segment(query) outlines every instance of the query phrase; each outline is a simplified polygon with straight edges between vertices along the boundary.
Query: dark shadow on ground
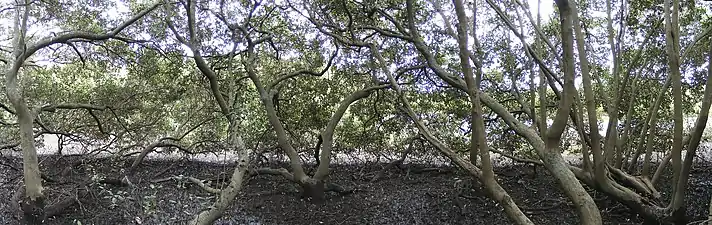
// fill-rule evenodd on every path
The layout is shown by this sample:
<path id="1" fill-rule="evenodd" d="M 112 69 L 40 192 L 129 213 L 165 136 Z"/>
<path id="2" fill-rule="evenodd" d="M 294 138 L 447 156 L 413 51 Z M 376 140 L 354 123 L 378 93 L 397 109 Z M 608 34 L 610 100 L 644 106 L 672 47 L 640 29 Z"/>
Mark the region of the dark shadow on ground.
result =
<path id="1" fill-rule="evenodd" d="M 332 166 L 331 182 L 356 190 L 353 194 L 342 195 L 330 192 L 325 203 L 316 206 L 300 198 L 297 188 L 282 177 L 263 175 L 250 178 L 235 204 L 217 224 L 275 224 L 279 225 L 304 224 L 511 224 L 499 206 L 487 198 L 470 177 L 456 169 L 445 167 L 434 169 L 425 165 L 406 165 L 391 170 L 379 181 L 371 183 L 371 177 L 385 165 L 348 165 Z M 127 162 L 108 159 L 82 159 L 76 156 L 52 157 L 42 157 L 42 171 L 54 181 L 45 183 L 50 200 L 75 193 L 77 188 L 88 190 L 78 197 L 82 202 L 70 208 L 60 216 L 49 219 L 47 224 L 95 224 L 185 224 L 195 213 L 211 204 L 214 197 L 188 181 L 165 180 L 157 183 L 150 181 L 169 177 L 183 175 L 211 181 L 211 185 L 218 188 L 224 184 L 217 178 L 230 176 L 232 166 L 199 162 L 179 161 L 145 161 L 139 169 L 133 187 L 96 183 L 85 185 L 88 179 L 98 180 L 104 177 L 118 177 Z M 500 184 L 504 187 L 536 224 L 549 224 L 558 225 L 579 223 L 573 208 L 558 188 L 554 179 L 541 168 L 535 174 L 530 166 L 513 165 L 496 169 Z M 697 165 L 693 171 L 687 199 L 690 203 L 689 213 L 694 221 L 706 217 L 712 179 L 712 167 Z M 605 224 L 642 224 L 641 219 L 620 204 L 609 200 L 599 193 L 591 192 L 601 209 Z M 19 169 L 22 163 L 16 158 L 0 158 L 0 169 L 7 172 L 0 176 L 0 198 L 9 200 L 21 179 Z M 16 213 L 5 200 L 0 207 L 0 224 L 18 224 L 12 216 Z M 669 193 L 669 185 L 664 177 L 661 191 Z"/>

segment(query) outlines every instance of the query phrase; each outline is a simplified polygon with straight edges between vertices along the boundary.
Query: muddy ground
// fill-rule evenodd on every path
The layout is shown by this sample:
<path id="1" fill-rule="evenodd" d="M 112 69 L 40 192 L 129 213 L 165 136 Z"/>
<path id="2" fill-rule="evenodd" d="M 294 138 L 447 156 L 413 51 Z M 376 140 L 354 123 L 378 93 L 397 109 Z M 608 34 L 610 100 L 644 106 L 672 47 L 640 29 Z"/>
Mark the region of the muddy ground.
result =
<path id="1" fill-rule="evenodd" d="M 392 169 L 379 181 L 371 182 L 372 177 L 385 165 L 381 164 L 333 166 L 331 181 L 353 190 L 351 194 L 328 193 L 326 203 L 316 205 L 301 199 L 297 188 L 282 177 L 263 175 L 251 177 L 233 207 L 217 224 L 285 225 L 294 224 L 510 224 L 501 207 L 484 196 L 483 192 L 473 184 L 470 177 L 455 168 L 411 164 Z M 186 181 L 165 178 L 183 175 L 211 181 L 215 188 L 222 184 L 217 178 L 230 173 L 232 166 L 184 160 L 178 161 L 146 160 L 139 169 L 133 187 L 91 182 L 107 178 L 118 177 L 127 162 L 108 159 L 83 159 L 77 156 L 48 156 L 41 159 L 42 170 L 51 181 L 45 181 L 49 204 L 55 202 L 61 197 L 79 193 L 80 204 L 75 204 L 59 216 L 51 218 L 47 224 L 184 224 L 197 212 L 210 205 L 214 197 L 193 184 Z M 551 176 L 542 168 L 538 168 L 535 173 L 531 166 L 521 165 L 512 165 L 495 169 L 501 184 L 512 196 L 536 224 L 579 224 L 577 216 Z M 702 220 L 706 217 L 712 184 L 712 167 L 697 164 L 693 171 L 687 199 L 690 203 L 689 213 L 692 221 Z M 642 220 L 623 206 L 597 193 L 592 192 L 601 209 L 605 224 L 643 224 Z M 10 199 L 20 180 L 21 161 L 17 158 L 0 158 L 0 170 L 7 171 L 0 178 L 0 199 Z M 7 200 L 0 205 L 0 224 L 18 224 L 14 217 L 16 213 Z M 670 185 L 663 181 L 662 192 L 669 193 Z"/>

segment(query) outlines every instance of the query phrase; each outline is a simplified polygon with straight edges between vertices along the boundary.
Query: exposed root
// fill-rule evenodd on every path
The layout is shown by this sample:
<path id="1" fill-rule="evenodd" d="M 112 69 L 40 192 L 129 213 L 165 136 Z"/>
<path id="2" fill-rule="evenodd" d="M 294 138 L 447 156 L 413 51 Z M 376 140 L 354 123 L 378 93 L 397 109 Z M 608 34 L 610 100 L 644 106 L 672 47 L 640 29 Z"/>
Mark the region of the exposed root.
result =
<path id="1" fill-rule="evenodd" d="M 344 195 L 352 194 L 354 193 L 364 191 L 360 189 L 346 188 L 345 188 L 339 185 L 332 183 L 325 183 L 326 187 L 325 191 L 330 192 L 328 191 L 339 193 L 337 194 Z"/>
<path id="2" fill-rule="evenodd" d="M 654 188 L 652 184 L 647 178 L 643 177 L 635 177 L 627 174 L 621 170 L 611 166 L 607 166 L 612 175 L 614 179 L 620 182 L 624 185 L 632 188 L 638 192 L 644 194 L 645 196 L 649 196 L 657 200 L 661 197 L 661 194 Z"/>
<path id="3" fill-rule="evenodd" d="M 599 191 L 605 193 L 608 197 L 621 203 L 633 211 L 639 213 L 639 215 L 647 221 L 658 223 L 668 224 L 670 218 L 669 209 L 661 206 L 656 201 L 638 193 L 625 186 L 619 184 L 616 180 L 612 178 L 611 172 L 608 173 L 608 186 L 598 185 L 598 183 L 594 181 L 594 177 L 590 173 L 582 171 L 581 169 L 572 169 L 572 170 L 579 180 Z"/>
<path id="4" fill-rule="evenodd" d="M 45 218 L 50 218 L 61 214 L 69 208 L 75 204 L 79 203 L 79 196 L 83 196 L 87 193 L 86 192 L 85 190 L 76 189 L 75 192 L 61 199 L 56 203 L 53 204 L 46 207 L 45 208 Z"/>
<path id="5" fill-rule="evenodd" d="M 546 199 L 537 202 L 535 204 L 543 202 L 552 202 L 554 203 L 546 206 L 535 207 L 519 206 L 522 210 L 526 211 L 527 214 L 531 214 L 534 212 L 544 212 L 555 209 L 566 203 L 567 202 L 555 199 L 548 199 L 550 201 L 546 201 Z"/>
<path id="6" fill-rule="evenodd" d="M 63 197 L 56 202 L 50 205 L 41 204 L 45 206 L 40 209 L 35 209 L 27 208 L 33 205 L 28 204 L 27 199 L 24 198 L 25 190 L 23 185 L 19 185 L 12 197 L 11 201 L 13 207 L 15 207 L 18 213 L 16 219 L 23 220 L 22 214 L 27 213 L 29 209 L 35 213 L 41 213 L 37 215 L 46 220 L 46 219 L 60 215 L 68 209 L 76 204 L 80 204 L 80 197 L 86 196 L 88 192 L 86 189 L 80 188 L 76 188 L 72 191 L 68 193 Z M 45 202 L 47 200 L 41 200 Z"/>
<path id="7" fill-rule="evenodd" d="M 262 174 L 273 175 L 279 175 L 284 177 L 285 178 L 290 181 L 295 182 L 294 176 L 287 170 L 283 168 L 276 169 L 270 168 L 260 168 L 256 169 L 252 169 L 248 171 L 250 176 L 254 176 Z"/>

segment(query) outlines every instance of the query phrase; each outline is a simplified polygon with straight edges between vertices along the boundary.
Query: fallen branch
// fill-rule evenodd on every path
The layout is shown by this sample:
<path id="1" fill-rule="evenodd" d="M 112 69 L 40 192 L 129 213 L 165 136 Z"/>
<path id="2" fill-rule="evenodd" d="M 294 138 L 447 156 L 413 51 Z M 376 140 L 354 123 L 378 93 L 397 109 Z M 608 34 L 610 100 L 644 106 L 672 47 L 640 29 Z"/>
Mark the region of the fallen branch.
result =
<path id="1" fill-rule="evenodd" d="M 180 175 L 182 176 L 174 176 L 158 179 L 151 180 L 151 183 L 160 183 L 169 181 L 173 180 L 180 181 L 187 180 L 195 184 L 202 189 L 212 194 L 220 194 L 221 190 L 216 188 L 211 187 L 207 184 L 203 182 L 203 181 L 193 177 L 187 177 Z"/>
<path id="2" fill-rule="evenodd" d="M 278 169 L 268 168 L 260 168 L 256 169 L 253 169 L 249 170 L 249 175 L 252 176 L 263 174 L 272 175 L 280 175 L 284 177 L 288 180 L 294 182 L 296 182 L 293 175 L 283 168 Z"/>
<path id="3" fill-rule="evenodd" d="M 162 170 L 158 172 L 151 176 L 154 180 L 155 178 L 164 174 L 173 168 L 182 161 L 178 161 L 174 163 Z"/>
<path id="4" fill-rule="evenodd" d="M 63 198 L 56 203 L 49 206 L 45 207 L 45 218 L 49 218 L 60 215 L 61 214 L 75 204 L 80 202 L 79 199 L 80 194 L 81 196 L 85 195 L 88 191 L 81 189 L 77 189 L 74 193 L 67 196 Z"/>
<path id="5" fill-rule="evenodd" d="M 421 168 L 423 169 L 414 168 L 409 170 L 409 173 L 419 174 L 423 173 L 432 172 L 439 174 L 442 174 L 454 172 L 450 169 L 446 168 L 441 168 L 433 167 L 431 168 Z"/>
<path id="6" fill-rule="evenodd" d="M 149 182 L 153 183 L 160 183 L 173 180 L 177 178 L 174 176 L 170 176 L 172 177 L 167 177 L 158 179 L 154 179 Z"/>
<path id="7" fill-rule="evenodd" d="M 204 190 L 210 193 L 214 194 L 218 194 L 222 191 L 219 189 L 213 188 L 206 184 L 202 182 L 202 181 L 192 177 L 187 177 L 187 180 L 190 181 L 198 186 Z"/>
<path id="8" fill-rule="evenodd" d="M 708 219 L 704 220 L 694 221 L 690 223 L 687 224 L 690 225 L 696 225 L 698 224 L 703 225 L 708 222 L 712 221 L 712 219 Z"/>
<path id="9" fill-rule="evenodd" d="M 155 148 L 166 147 L 174 147 L 186 152 L 191 152 L 180 145 L 175 143 L 169 142 L 169 140 L 175 141 L 178 139 L 171 137 L 164 137 L 144 148 L 140 153 L 138 157 L 136 157 L 131 165 L 127 170 L 129 176 L 134 176 L 137 171 L 138 167 L 143 160 L 149 153 L 153 152 Z"/>
<path id="10" fill-rule="evenodd" d="M 391 162 L 385 167 L 376 174 L 371 180 L 371 182 L 374 182 L 378 180 L 384 176 L 386 171 L 387 171 L 396 166 L 398 166 L 402 164 L 406 158 L 409 153 L 413 151 L 412 142 L 411 144 L 398 160 L 395 160 Z"/>

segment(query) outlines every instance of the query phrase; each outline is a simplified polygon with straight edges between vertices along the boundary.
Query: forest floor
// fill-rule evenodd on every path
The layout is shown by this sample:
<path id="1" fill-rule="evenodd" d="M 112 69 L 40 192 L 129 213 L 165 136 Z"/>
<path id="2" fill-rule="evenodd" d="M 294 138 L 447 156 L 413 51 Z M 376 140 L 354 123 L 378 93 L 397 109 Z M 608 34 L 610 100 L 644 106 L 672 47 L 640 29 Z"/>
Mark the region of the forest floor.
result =
<path id="1" fill-rule="evenodd" d="M 473 185 L 471 177 L 454 168 L 409 164 L 389 170 L 379 181 L 371 182 L 372 177 L 386 164 L 338 165 L 333 167 L 330 181 L 354 190 L 351 194 L 328 193 L 326 201 L 321 204 L 313 204 L 300 198 L 297 187 L 280 176 L 259 175 L 249 178 L 241 194 L 226 214 L 216 224 L 286 225 L 297 224 L 510 224 L 501 207 L 487 198 L 482 190 Z M 81 204 L 75 204 L 60 215 L 49 219 L 47 224 L 183 224 L 199 211 L 209 206 L 213 202 L 214 196 L 187 181 L 166 178 L 183 175 L 205 180 L 213 180 L 212 184 L 217 188 L 222 183 L 216 178 L 229 176 L 232 165 L 226 165 L 183 160 L 179 161 L 167 161 L 155 160 L 144 161 L 135 177 L 134 186 L 125 186 L 96 183 L 86 185 L 90 179 L 98 180 L 104 177 L 118 177 L 128 161 L 118 161 L 107 158 L 86 160 L 76 156 L 46 156 L 41 159 L 42 170 L 52 181 L 45 181 L 48 203 L 56 202 L 61 196 L 69 196 L 76 192 Z M 580 224 L 573 207 L 559 189 L 554 179 L 542 168 L 535 169 L 526 165 L 511 165 L 495 169 L 500 183 L 536 224 Z M 687 199 L 691 221 L 704 219 L 712 190 L 712 165 L 698 165 L 692 171 Z M 602 212 L 605 224 L 644 224 L 640 218 L 625 207 L 599 194 L 592 192 Z M 21 179 L 21 160 L 14 157 L 0 158 L 0 170 L 5 171 L 0 177 L 0 199 L 10 199 Z M 14 217 L 17 213 L 7 200 L 0 204 L 0 224 L 18 224 Z M 665 177 L 662 183 L 660 192 L 670 193 L 670 186 Z"/>

